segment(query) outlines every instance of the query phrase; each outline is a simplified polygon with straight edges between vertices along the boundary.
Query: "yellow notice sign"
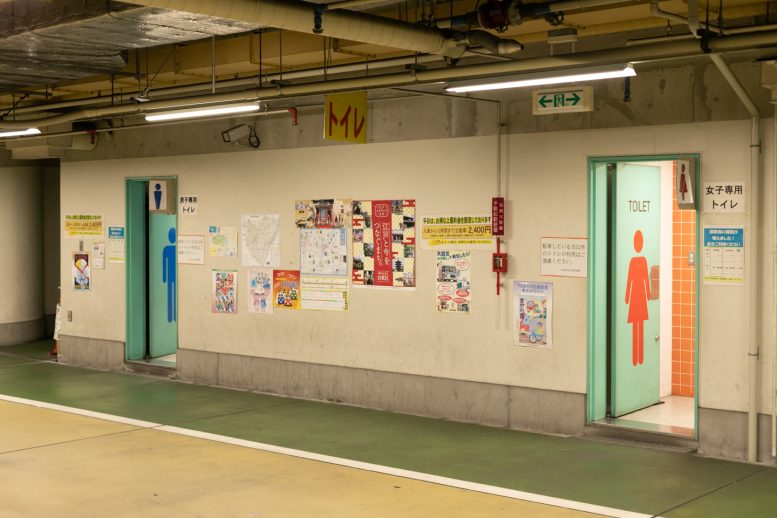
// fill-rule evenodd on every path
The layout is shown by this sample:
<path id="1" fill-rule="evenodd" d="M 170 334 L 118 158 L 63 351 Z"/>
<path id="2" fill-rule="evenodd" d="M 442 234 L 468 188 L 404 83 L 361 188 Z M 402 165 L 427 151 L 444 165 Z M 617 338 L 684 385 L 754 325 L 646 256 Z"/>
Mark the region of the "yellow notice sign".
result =
<path id="1" fill-rule="evenodd" d="M 491 214 L 476 215 L 425 216 L 421 218 L 421 230 L 422 244 L 426 245 L 425 248 L 448 247 L 458 247 L 463 246 L 474 249 L 490 249 L 493 243 Z"/>
<path id="2" fill-rule="evenodd" d="M 103 236 L 103 220 L 102 215 L 86 214 L 64 214 L 64 238 L 90 238 Z"/>
<path id="3" fill-rule="evenodd" d="M 324 139 L 329 140 L 362 143 L 366 143 L 367 127 L 366 123 L 367 109 L 367 92 L 356 92 L 326 95 Z"/>

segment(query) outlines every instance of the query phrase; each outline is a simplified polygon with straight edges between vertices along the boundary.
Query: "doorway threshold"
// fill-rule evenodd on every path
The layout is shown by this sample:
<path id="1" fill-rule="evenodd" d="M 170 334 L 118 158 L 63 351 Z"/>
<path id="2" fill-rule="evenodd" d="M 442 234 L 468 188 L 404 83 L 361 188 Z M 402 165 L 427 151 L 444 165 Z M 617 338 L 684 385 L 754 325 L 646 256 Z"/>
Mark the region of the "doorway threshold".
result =
<path id="1" fill-rule="evenodd" d="M 169 378 L 176 378 L 177 368 L 175 354 L 143 360 L 125 360 L 124 369 L 134 373 Z"/>
<path id="2" fill-rule="evenodd" d="M 595 424 L 624 428 L 656 434 L 665 435 L 676 436 L 693 439 L 695 435 L 695 429 L 687 427 L 669 424 L 655 423 L 628 419 L 627 417 L 616 418 L 606 418 L 596 421 Z"/>

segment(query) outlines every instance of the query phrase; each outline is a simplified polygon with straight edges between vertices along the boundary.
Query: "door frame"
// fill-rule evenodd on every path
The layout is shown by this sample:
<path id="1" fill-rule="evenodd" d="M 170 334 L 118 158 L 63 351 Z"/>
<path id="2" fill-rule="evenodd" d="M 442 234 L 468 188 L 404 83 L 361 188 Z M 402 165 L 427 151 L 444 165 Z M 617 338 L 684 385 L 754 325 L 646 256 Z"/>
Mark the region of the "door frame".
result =
<path id="1" fill-rule="evenodd" d="M 607 208 L 609 189 L 607 178 L 597 180 L 597 169 L 609 163 L 674 161 L 691 158 L 695 164 L 693 189 L 696 202 L 696 238 L 695 299 L 694 396 L 694 439 L 698 438 L 699 366 L 700 350 L 699 322 L 700 306 L 700 260 L 699 245 L 701 241 L 700 220 L 700 171 L 701 155 L 697 153 L 679 153 L 671 154 L 623 156 L 602 156 L 588 157 L 588 266 L 587 289 L 588 314 L 587 323 L 587 378 L 586 425 L 606 417 L 607 400 L 609 383 L 607 364 L 608 360 L 607 335 L 608 331 L 609 293 L 607 289 L 608 269 L 608 239 Z"/>
<path id="2" fill-rule="evenodd" d="M 130 231 L 131 224 L 130 211 L 131 203 L 129 185 L 133 183 L 147 183 L 151 180 L 173 180 L 177 184 L 178 176 L 158 176 L 124 177 L 125 197 L 125 324 L 125 361 L 143 361 L 148 350 L 148 300 L 144 301 L 145 311 L 143 315 L 135 315 L 134 292 L 130 288 L 135 280 L 136 272 L 130 261 L 130 255 L 136 246 L 134 238 L 135 234 Z M 137 336 L 136 319 L 143 320 L 144 334 L 142 339 Z M 133 358 L 138 354 L 134 349 L 138 348 L 137 340 L 141 340 L 144 348 L 143 356 L 139 359 Z M 144 231 L 145 241 L 145 255 L 148 256 L 148 227 L 147 223 Z M 148 271 L 146 271 L 146 278 L 144 284 L 143 292 L 148 298 Z M 176 241 L 178 232 L 177 209 L 176 207 Z M 180 278 L 176 283 L 176 291 L 179 290 L 180 282 Z M 149 195 L 146 191 L 146 200 Z"/>

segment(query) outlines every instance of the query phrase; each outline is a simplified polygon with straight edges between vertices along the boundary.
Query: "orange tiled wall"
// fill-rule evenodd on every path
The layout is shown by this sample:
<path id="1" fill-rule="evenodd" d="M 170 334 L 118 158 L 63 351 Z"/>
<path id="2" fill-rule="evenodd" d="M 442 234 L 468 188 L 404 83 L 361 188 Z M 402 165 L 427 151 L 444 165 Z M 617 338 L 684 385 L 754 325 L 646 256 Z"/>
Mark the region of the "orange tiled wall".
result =
<path id="1" fill-rule="evenodd" d="M 692 250 L 696 256 L 696 263 L 698 263 L 698 252 L 695 248 L 696 244 L 696 213 L 692 210 L 678 210 L 675 193 L 673 197 L 673 270 L 672 303 L 672 395 L 694 396 L 695 304 L 695 265 L 688 265 L 688 255 Z"/>

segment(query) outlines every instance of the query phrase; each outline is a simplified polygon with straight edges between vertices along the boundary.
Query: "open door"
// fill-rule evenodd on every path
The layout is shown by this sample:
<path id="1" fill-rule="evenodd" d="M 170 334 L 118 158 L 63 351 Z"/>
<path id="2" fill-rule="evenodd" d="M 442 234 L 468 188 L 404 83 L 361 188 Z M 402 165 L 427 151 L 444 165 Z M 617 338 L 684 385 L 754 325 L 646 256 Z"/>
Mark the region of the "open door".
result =
<path id="1" fill-rule="evenodd" d="M 176 223 L 176 214 L 159 214 L 151 212 L 149 216 L 149 274 L 148 278 L 149 306 L 149 358 L 155 358 L 176 353 L 178 324 L 177 284 Z"/>
<path id="2" fill-rule="evenodd" d="M 657 298 L 657 276 L 660 257 L 660 166 L 619 163 L 613 172 L 611 180 L 612 210 L 610 263 L 611 269 L 610 298 L 610 377 L 610 416 L 617 417 L 660 402 L 660 350 L 659 346 L 660 310 Z"/>
<path id="3" fill-rule="evenodd" d="M 127 179 L 127 242 L 126 257 L 127 279 L 127 331 L 126 360 L 137 361 L 160 357 L 176 353 L 178 342 L 178 326 L 177 217 L 173 209 L 167 213 L 149 209 L 149 180 L 141 178 Z M 175 182 L 171 180 L 166 183 L 174 188 Z"/>

